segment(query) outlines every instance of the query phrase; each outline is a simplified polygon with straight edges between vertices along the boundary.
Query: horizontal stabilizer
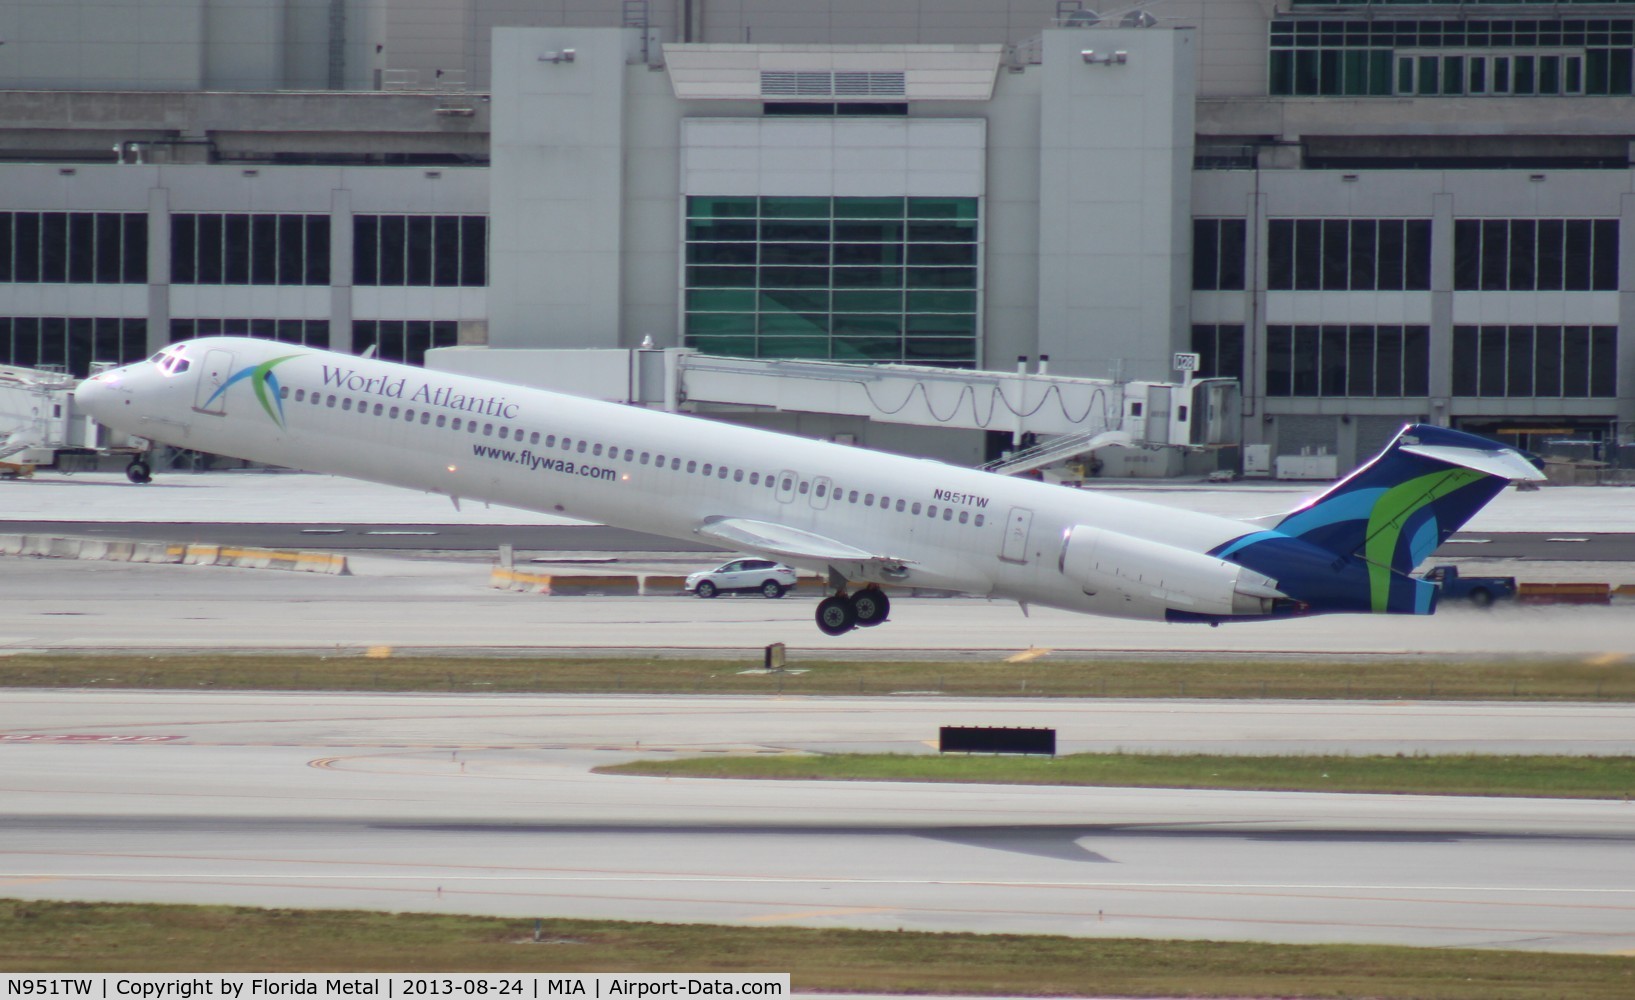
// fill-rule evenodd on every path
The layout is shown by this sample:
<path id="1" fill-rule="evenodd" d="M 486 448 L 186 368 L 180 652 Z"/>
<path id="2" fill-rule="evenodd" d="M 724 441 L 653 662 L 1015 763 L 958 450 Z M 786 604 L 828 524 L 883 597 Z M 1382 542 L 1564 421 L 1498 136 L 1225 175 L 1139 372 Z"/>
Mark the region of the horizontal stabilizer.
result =
<path id="1" fill-rule="evenodd" d="M 1470 469 L 1500 478 L 1516 481 L 1545 481 L 1547 476 L 1518 452 L 1509 448 L 1485 449 L 1461 446 L 1418 444 L 1401 444 L 1400 451 Z"/>
<path id="2" fill-rule="evenodd" d="M 709 517 L 695 531 L 699 536 L 731 547 L 808 562 L 877 563 L 901 564 L 902 560 L 891 559 L 821 535 L 775 523 L 735 517 Z"/>

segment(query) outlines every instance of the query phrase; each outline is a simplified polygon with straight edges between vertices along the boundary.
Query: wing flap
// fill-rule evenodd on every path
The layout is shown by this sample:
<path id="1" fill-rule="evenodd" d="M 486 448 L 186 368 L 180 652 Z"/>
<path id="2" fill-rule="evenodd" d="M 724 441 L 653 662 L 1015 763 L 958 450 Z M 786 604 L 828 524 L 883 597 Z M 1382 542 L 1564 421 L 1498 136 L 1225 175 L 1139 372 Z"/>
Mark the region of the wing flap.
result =
<path id="1" fill-rule="evenodd" d="M 904 561 L 874 553 L 825 536 L 780 524 L 743 518 L 718 516 L 707 518 L 695 531 L 699 536 L 730 547 L 808 562 L 849 563 L 870 563 L 902 565 Z"/>

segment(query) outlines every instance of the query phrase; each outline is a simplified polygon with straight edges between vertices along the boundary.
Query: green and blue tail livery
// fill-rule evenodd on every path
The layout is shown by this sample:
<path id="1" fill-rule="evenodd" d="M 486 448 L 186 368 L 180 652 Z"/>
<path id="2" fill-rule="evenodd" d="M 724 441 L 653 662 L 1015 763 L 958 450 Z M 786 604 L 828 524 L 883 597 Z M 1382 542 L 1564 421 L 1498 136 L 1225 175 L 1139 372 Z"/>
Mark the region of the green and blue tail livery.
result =
<path id="1" fill-rule="evenodd" d="M 1412 425 L 1405 427 L 1377 457 L 1304 506 L 1284 516 L 1272 529 L 1245 534 L 1210 553 L 1268 575 L 1305 613 L 1344 612 L 1426 614 L 1434 610 L 1436 587 L 1411 576 L 1412 570 L 1512 482 L 1543 480 L 1537 461 L 1514 449 L 1468 433 L 1429 425 Z"/>

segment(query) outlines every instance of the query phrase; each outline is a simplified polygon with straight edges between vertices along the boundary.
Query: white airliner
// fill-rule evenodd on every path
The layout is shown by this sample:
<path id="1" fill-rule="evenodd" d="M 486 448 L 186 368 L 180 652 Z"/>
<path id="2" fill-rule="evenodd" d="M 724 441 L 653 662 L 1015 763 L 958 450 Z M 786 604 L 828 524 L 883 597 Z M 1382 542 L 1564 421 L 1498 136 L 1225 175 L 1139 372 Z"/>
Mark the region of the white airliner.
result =
<path id="1" fill-rule="evenodd" d="M 1415 566 L 1511 481 L 1544 478 L 1521 452 L 1464 433 L 1426 425 L 1407 426 L 1379 456 L 1297 512 L 1256 524 L 777 433 L 269 341 L 220 336 L 173 344 L 148 360 L 95 375 L 77 388 L 77 404 L 104 425 L 163 444 L 567 516 L 781 559 L 824 575 L 831 592 L 815 610 L 818 627 L 832 636 L 885 621 L 890 606 L 881 584 L 943 589 L 1115 617 L 1215 623 L 1326 612 L 1431 613 L 1437 588 L 1409 575 Z"/>

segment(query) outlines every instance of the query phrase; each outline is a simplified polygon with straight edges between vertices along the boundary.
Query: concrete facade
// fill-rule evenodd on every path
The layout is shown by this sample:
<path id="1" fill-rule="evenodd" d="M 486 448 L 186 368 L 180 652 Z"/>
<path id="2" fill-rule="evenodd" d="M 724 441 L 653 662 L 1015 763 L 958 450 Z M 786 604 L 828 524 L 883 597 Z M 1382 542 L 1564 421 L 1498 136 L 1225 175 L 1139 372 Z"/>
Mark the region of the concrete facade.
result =
<path id="1" fill-rule="evenodd" d="M 0 12 L 0 213 L 140 213 L 148 219 L 148 275 L 142 284 L 0 280 L 0 317 L 143 318 L 151 345 L 167 341 L 172 318 L 326 319 L 339 347 L 359 320 L 427 318 L 459 323 L 463 340 L 512 347 L 678 345 L 685 338 L 689 194 L 767 196 L 954 193 L 978 199 L 981 224 L 975 363 L 997 369 L 1046 353 L 1059 373 L 1166 379 L 1170 354 L 1241 327 L 1246 440 L 1283 455 L 1324 448 L 1348 466 L 1405 419 L 1591 441 L 1594 457 L 1635 440 L 1635 96 L 1583 69 L 1572 93 L 1351 93 L 1312 56 L 1313 93 L 1279 93 L 1270 80 L 1277 25 L 1483 24 L 1492 19 L 1556 29 L 1589 18 L 1617 26 L 1635 17 L 1635 3 L 1575 4 L 1536 10 L 1466 3 L 1457 18 L 1435 5 L 1279 5 L 1266 0 L 1172 0 L 1142 5 L 1157 21 L 1149 28 L 1050 28 L 1069 9 L 1050 0 L 656 0 L 643 6 L 600 0 L 15 0 Z M 168 276 L 171 216 L 181 214 L 327 214 L 331 281 L 324 287 L 175 283 Z M 1382 220 L 1428 226 L 1424 287 L 1277 287 L 1269 233 L 1282 224 L 1372 225 Z M 1613 223 L 1615 280 L 1581 288 L 1462 287 L 1459 234 L 1484 221 L 1519 226 Z M 489 216 L 487 288 L 353 283 L 354 217 Z M 1350 330 L 1361 359 L 1377 330 L 1425 330 L 1424 391 L 1406 395 L 1281 387 L 1269 356 L 1287 336 Z M 1506 380 L 1469 392 L 1472 330 L 1487 344 L 1610 327 L 1614 351 L 1592 394 L 1517 392 Z M 791 116 L 762 90 L 761 72 L 905 72 L 900 112 Z M 1242 287 L 1193 287 L 1193 222 L 1243 224 Z M 1496 59 L 1559 51 L 1584 63 L 1634 45 L 1615 40 L 1491 43 Z M 905 433 L 788 416 L 791 427 L 902 443 Z M 1428 51 L 1413 40 L 1399 44 L 1390 87 Z M 942 157 L 927 151 L 926 128 L 967 129 Z"/>

